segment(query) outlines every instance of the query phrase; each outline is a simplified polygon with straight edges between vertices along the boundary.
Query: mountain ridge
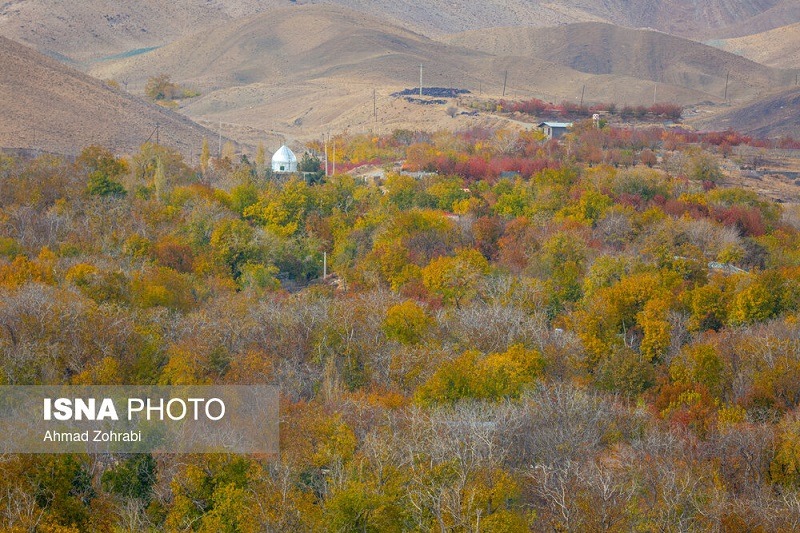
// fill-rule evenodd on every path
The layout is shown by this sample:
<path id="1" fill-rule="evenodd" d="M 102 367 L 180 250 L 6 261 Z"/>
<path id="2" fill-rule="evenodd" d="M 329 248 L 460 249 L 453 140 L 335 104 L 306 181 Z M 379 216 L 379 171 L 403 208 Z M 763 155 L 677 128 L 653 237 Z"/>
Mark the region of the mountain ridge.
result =
<path id="1" fill-rule="evenodd" d="M 419 64 L 423 65 L 423 85 L 462 88 L 500 98 L 505 80 L 509 100 L 535 97 L 557 102 L 585 97 L 586 102 L 614 102 L 620 105 L 652 105 L 654 91 L 659 101 L 685 105 L 703 102 L 748 101 L 794 79 L 793 75 L 702 44 L 654 31 L 627 29 L 600 23 L 584 23 L 545 29 L 511 28 L 507 49 L 497 50 L 464 41 L 464 36 L 495 36 L 498 31 L 484 30 L 433 40 L 427 36 L 339 6 L 317 4 L 278 9 L 218 25 L 211 31 L 202 31 L 145 54 L 95 65 L 90 72 L 97 77 L 125 80 L 133 91 L 141 91 L 148 77 L 170 72 L 176 81 L 200 89 L 202 97 L 186 102 L 180 110 L 202 123 L 223 120 L 264 131 L 276 130 L 288 135 L 308 135 L 328 128 L 376 127 L 370 116 L 373 106 L 383 109 L 388 125 L 414 128 L 416 123 L 442 128 L 450 122 L 426 118 L 437 108 L 400 107 L 386 95 L 418 84 Z M 527 47 L 522 44 L 516 33 L 530 38 Z M 616 59 L 610 57 L 615 49 L 627 50 Z M 608 68 L 599 64 L 608 56 Z"/>
<path id="2" fill-rule="evenodd" d="M 35 47 L 43 52 L 57 54 L 85 64 L 109 56 L 147 47 L 162 46 L 192 32 L 243 17 L 250 17 L 277 7 L 302 7 L 308 5 L 337 5 L 387 20 L 429 36 L 509 25 L 540 27 L 579 22 L 600 21 L 628 27 L 649 28 L 701 41 L 769 30 L 793 22 L 800 22 L 800 6 L 792 0 L 707 0 L 642 0 L 635 2 L 624 0 L 566 0 L 558 3 L 546 0 L 486 0 L 479 2 L 452 0 L 446 3 L 429 3 L 410 0 L 226 0 L 189 0 L 179 3 L 125 0 L 94 0 L 83 2 L 54 2 L 50 0 L 7 0 L 0 8 L 0 34 Z"/>

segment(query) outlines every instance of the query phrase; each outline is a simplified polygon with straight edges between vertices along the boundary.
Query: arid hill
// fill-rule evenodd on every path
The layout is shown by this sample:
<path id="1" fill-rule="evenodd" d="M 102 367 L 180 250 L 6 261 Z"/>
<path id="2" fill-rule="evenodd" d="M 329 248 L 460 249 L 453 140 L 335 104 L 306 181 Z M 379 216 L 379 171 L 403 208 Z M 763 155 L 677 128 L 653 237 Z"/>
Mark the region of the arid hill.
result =
<path id="1" fill-rule="evenodd" d="M 794 0 L 639 0 L 566 0 L 555 2 L 548 0 L 453 0 L 446 2 L 420 2 L 415 0 L 190 0 L 179 2 L 163 2 L 124 0 L 96 0 L 57 2 L 50 0 L 9 0 L 0 5 L 0 34 L 31 45 L 45 53 L 85 64 L 110 56 L 135 54 L 144 49 L 165 45 L 180 37 L 238 18 L 249 17 L 280 6 L 301 7 L 305 4 L 332 4 L 352 9 L 430 36 L 479 29 L 508 26 L 544 27 L 578 22 L 599 21 L 632 27 L 650 28 L 698 40 L 706 40 L 714 36 L 732 37 L 767 30 L 800 20 L 800 5 Z"/>
<path id="2" fill-rule="evenodd" d="M 454 0 L 447 2 L 421 2 L 414 0 L 334 0 L 344 6 L 367 10 L 372 13 L 384 13 L 399 20 L 410 22 L 428 34 L 445 33 L 504 26 L 544 27 L 578 22 L 601 21 L 629 27 L 647 28 L 695 39 L 724 30 L 730 26 L 745 27 L 756 17 L 765 30 L 800 20 L 796 0 L 564 0 L 556 2 L 548 0 L 486 0 L 479 2 L 468 0 Z"/>
<path id="3" fill-rule="evenodd" d="M 800 23 L 795 23 L 765 32 L 757 33 L 743 37 L 723 40 L 713 40 L 708 43 L 722 49 L 748 58 L 754 61 L 767 65 L 783 68 L 800 68 Z"/>
<path id="4" fill-rule="evenodd" d="M 621 105 L 650 104 L 655 100 L 687 105 L 728 100 L 739 105 L 794 83 L 795 73 L 764 66 L 739 56 L 659 31 L 626 28 L 601 22 L 611 20 L 624 25 L 653 27 L 701 38 L 724 26 L 757 17 L 769 26 L 770 13 L 791 13 L 791 6 L 783 0 L 723 1 L 671 0 L 667 2 L 614 0 L 570 0 L 559 4 L 518 0 L 489 0 L 479 3 L 456 0 L 446 3 L 376 0 L 283 1 L 226 0 L 172 4 L 121 1 L 46 3 L 42 0 L 10 1 L 0 8 L 0 34 L 11 34 L 102 79 L 113 79 L 130 92 L 141 95 L 148 78 L 165 72 L 182 85 L 201 91 L 202 96 L 183 103 L 180 112 L 216 131 L 222 121 L 225 133 L 250 144 L 266 138 L 269 145 L 293 138 L 305 138 L 332 130 L 383 130 L 402 127 L 435 129 L 483 124 L 498 117 L 468 118 L 463 100 L 423 106 L 388 97 L 394 91 L 419 84 L 419 66 L 423 64 L 423 85 L 465 88 L 478 95 L 514 99 L 535 97 L 550 101 L 614 102 Z M 483 29 L 449 35 L 444 33 L 469 28 Z M 456 119 L 445 109 L 457 107 Z"/>
<path id="5" fill-rule="evenodd" d="M 515 27 L 466 32 L 449 37 L 447 42 L 495 55 L 524 55 L 544 60 L 590 74 L 622 76 L 685 88 L 719 97 L 725 97 L 727 77 L 727 98 L 734 100 L 749 100 L 766 90 L 794 83 L 794 73 L 767 67 L 742 57 L 689 40 L 654 31 L 630 29 L 603 23 L 580 23 L 550 28 L 527 28 Z"/>
<path id="6" fill-rule="evenodd" d="M 187 0 L 176 2 L 168 2 L 121 0 L 96 0 L 55 2 L 51 0 L 10 0 L 0 4 L 0 35 L 28 44 L 48 55 L 78 63 L 86 63 L 110 56 L 135 54 L 142 50 L 163 45 L 189 33 L 238 17 L 249 15 L 272 5 L 289 5 L 289 0 L 225 0 L 221 1 Z"/>
<path id="7" fill-rule="evenodd" d="M 530 53 L 530 48 L 511 39 L 509 49 L 495 50 L 472 45 L 464 34 L 455 39 L 459 45 L 438 42 L 416 32 L 352 10 L 328 5 L 280 8 L 204 30 L 147 53 L 97 64 L 90 70 L 94 76 L 126 81 L 130 91 L 141 92 L 148 77 L 167 72 L 177 81 L 200 90 L 204 95 L 185 104 L 182 111 L 201 123 L 215 124 L 218 120 L 265 132 L 275 131 L 290 137 L 317 134 L 324 129 L 365 129 L 397 127 L 435 128 L 453 125 L 442 108 L 410 105 L 387 96 L 394 91 L 418 85 L 419 65 L 423 64 L 423 85 L 464 88 L 478 94 L 500 97 L 506 81 L 506 98 L 541 98 L 556 102 L 579 99 L 584 85 L 585 102 L 652 103 L 655 78 L 658 82 L 658 100 L 683 104 L 723 100 L 725 80 L 724 67 L 732 70 L 729 98 L 752 98 L 788 75 L 705 45 L 652 32 L 619 29 L 606 25 L 570 26 L 540 34 L 542 39 L 563 39 L 563 32 L 591 33 L 582 41 L 599 63 L 603 53 L 614 53 L 617 46 L 635 49 L 630 58 L 606 69 L 576 62 L 582 45 L 573 50 L 558 45 L 567 59 L 560 60 L 544 50 L 539 58 Z M 667 56 L 681 54 L 685 59 L 667 68 Z M 373 120 L 376 106 L 379 120 Z"/>
<path id="8" fill-rule="evenodd" d="M 0 37 L 0 147 L 11 148 L 40 149 L 72 155 L 88 144 L 97 143 L 119 152 L 135 151 L 146 139 L 155 140 L 156 133 L 161 143 L 178 149 L 187 155 L 199 152 L 203 137 L 216 135 L 181 115 L 146 102 L 122 91 L 108 87 L 105 83 L 75 70 L 16 42 Z"/>
<path id="9" fill-rule="evenodd" d="M 800 131 L 800 115 L 796 112 L 800 107 L 800 88 L 795 87 L 765 97 L 755 102 L 736 107 L 709 117 L 699 117 L 691 122 L 696 127 L 709 130 L 720 130 L 731 129 L 759 137 L 775 137 L 783 135 L 797 136 Z"/>
<path id="10" fill-rule="evenodd" d="M 734 38 L 764 32 L 794 23 L 800 22 L 800 3 L 795 0 L 766 0 L 765 6 L 773 4 L 769 9 L 764 9 L 754 16 L 746 18 L 715 31 L 709 33 L 718 38 Z M 758 2 L 752 0 L 747 3 L 754 4 Z"/>

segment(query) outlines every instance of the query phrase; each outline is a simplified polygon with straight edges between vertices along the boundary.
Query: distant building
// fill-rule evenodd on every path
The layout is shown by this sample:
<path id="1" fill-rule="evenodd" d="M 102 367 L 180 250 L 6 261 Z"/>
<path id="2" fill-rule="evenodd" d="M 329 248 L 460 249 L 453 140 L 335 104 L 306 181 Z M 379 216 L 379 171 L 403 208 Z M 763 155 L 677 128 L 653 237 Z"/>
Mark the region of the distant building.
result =
<path id="1" fill-rule="evenodd" d="M 558 139 L 567 132 L 568 128 L 572 127 L 573 123 L 551 122 L 543 122 L 538 125 L 538 128 L 546 135 L 548 139 Z"/>
<path id="2" fill-rule="evenodd" d="M 272 162 L 271 163 L 273 172 L 278 173 L 292 173 L 297 171 L 298 163 L 297 157 L 295 155 L 286 145 L 282 145 L 275 153 L 272 158 Z"/>

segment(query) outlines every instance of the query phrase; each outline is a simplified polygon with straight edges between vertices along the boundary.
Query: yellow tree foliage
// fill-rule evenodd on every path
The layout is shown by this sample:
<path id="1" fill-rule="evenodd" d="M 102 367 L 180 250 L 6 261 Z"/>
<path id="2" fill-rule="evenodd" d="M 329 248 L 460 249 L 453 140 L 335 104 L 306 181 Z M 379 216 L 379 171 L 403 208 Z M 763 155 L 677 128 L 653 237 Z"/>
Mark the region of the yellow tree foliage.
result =
<path id="1" fill-rule="evenodd" d="M 480 282 L 490 270 L 489 263 L 481 253 L 474 249 L 461 249 L 453 256 L 444 256 L 433 260 L 422 271 L 423 283 L 428 290 L 441 297 L 445 304 L 453 304 L 458 307 L 467 302 L 477 295 Z"/>
<path id="2" fill-rule="evenodd" d="M 696 344 L 684 348 L 678 356 L 673 359 L 670 365 L 670 376 L 673 381 L 689 385 L 696 384 L 704 385 L 715 398 L 721 398 L 726 379 L 724 362 L 713 345 L 709 344 Z"/>
<path id="3" fill-rule="evenodd" d="M 646 272 L 624 277 L 616 284 L 598 289 L 583 308 L 573 314 L 572 320 L 575 331 L 582 341 L 589 355 L 589 368 L 593 369 L 602 358 L 613 352 L 613 348 L 624 344 L 634 328 L 644 335 L 643 346 L 648 358 L 658 357 L 669 344 L 669 326 L 665 319 L 673 297 L 670 291 L 676 281 L 675 275 Z M 649 304 L 652 299 L 657 303 Z"/>
<path id="4" fill-rule="evenodd" d="M 209 164 L 210 158 L 210 150 L 208 141 L 206 137 L 204 137 L 202 143 L 200 158 L 200 163 L 201 169 L 203 173 L 207 172 Z"/>
<path id="5" fill-rule="evenodd" d="M 425 310 L 416 303 L 410 300 L 405 301 L 405 302 L 391 306 L 388 310 L 382 326 L 383 331 L 389 339 L 395 340 L 403 344 L 410 345 L 416 344 L 423 340 L 434 324 L 434 320 L 427 314 Z"/>
<path id="6" fill-rule="evenodd" d="M 32 261 L 23 255 L 17 255 L 10 264 L 0 264 L 0 284 L 9 287 L 18 287 L 26 283 L 33 282 L 51 284 L 55 282 L 53 270 L 56 259 L 55 254 L 46 248 L 43 248 L 36 260 Z"/>
<path id="7" fill-rule="evenodd" d="M 723 326 L 727 319 L 727 307 L 724 293 L 722 289 L 714 283 L 709 284 L 698 287 L 686 293 L 684 299 L 688 304 L 690 314 L 688 324 L 689 331 L 705 331 L 710 329 L 717 330 Z"/>
<path id="8" fill-rule="evenodd" d="M 573 204 L 561 210 L 558 214 L 558 216 L 568 220 L 572 220 L 592 227 L 608 210 L 613 204 L 613 200 L 608 196 L 599 192 L 591 190 L 585 190 L 577 204 Z"/>
<path id="9" fill-rule="evenodd" d="M 169 268 L 157 267 L 135 276 L 131 283 L 132 299 L 135 304 L 143 308 L 160 306 L 179 311 L 189 311 L 196 303 L 192 285 L 188 277 Z"/>
<path id="10" fill-rule="evenodd" d="M 417 398 L 422 404 L 439 403 L 452 403 L 465 398 L 496 400 L 507 398 L 518 398 L 526 386 L 535 382 L 541 375 L 544 369 L 544 360 L 538 351 L 526 348 L 520 344 L 514 344 L 506 352 L 492 353 L 483 357 L 478 351 L 467 351 L 452 361 L 443 363 L 428 381 L 417 390 Z"/>
<path id="11" fill-rule="evenodd" d="M 208 373 L 209 369 L 207 358 L 202 356 L 197 353 L 185 348 L 171 348 L 168 354 L 169 359 L 166 365 L 162 370 L 159 380 L 159 384 L 164 385 L 208 385 L 213 384 Z"/>
<path id="12" fill-rule="evenodd" d="M 398 290 L 404 284 L 420 278 L 420 269 L 430 262 L 432 258 L 450 252 L 458 237 L 457 230 L 452 222 L 436 211 L 413 209 L 399 212 L 380 220 L 380 226 L 375 235 L 371 253 L 366 258 L 365 267 L 376 273 L 391 286 L 393 290 Z"/>
<path id="13" fill-rule="evenodd" d="M 780 436 L 778 439 L 775 456 L 770 465 L 770 477 L 773 482 L 787 487 L 796 488 L 800 487 L 800 423 L 796 420 L 787 420 L 782 423 Z"/>
<path id="14" fill-rule="evenodd" d="M 642 331 L 643 337 L 640 346 L 640 353 L 650 361 L 654 361 L 663 357 L 669 347 L 671 338 L 671 326 L 667 318 L 670 308 L 670 301 L 666 298 L 655 298 L 646 302 L 642 311 L 636 314 L 636 320 Z"/>
<path id="15" fill-rule="evenodd" d="M 302 226 L 303 221 L 310 206 L 310 191 L 304 180 L 293 178 L 279 190 L 273 189 L 268 190 L 258 202 L 245 208 L 243 214 L 245 218 L 253 219 L 277 235 L 288 237 L 298 232 Z"/>
<path id="16" fill-rule="evenodd" d="M 753 280 L 735 295 L 730 305 L 729 318 L 730 323 L 734 325 L 742 325 L 765 321 L 779 313 L 780 295 L 780 288 L 773 285 L 765 275 Z"/>
<path id="17" fill-rule="evenodd" d="M 266 160 L 265 148 L 264 147 L 263 142 L 259 142 L 256 153 L 255 158 L 255 163 L 258 169 L 262 169 L 265 166 Z"/>
<path id="18" fill-rule="evenodd" d="M 110 356 L 106 356 L 95 363 L 82 372 L 76 375 L 73 379 L 73 384 L 86 385 L 123 385 L 123 373 L 118 359 Z"/>

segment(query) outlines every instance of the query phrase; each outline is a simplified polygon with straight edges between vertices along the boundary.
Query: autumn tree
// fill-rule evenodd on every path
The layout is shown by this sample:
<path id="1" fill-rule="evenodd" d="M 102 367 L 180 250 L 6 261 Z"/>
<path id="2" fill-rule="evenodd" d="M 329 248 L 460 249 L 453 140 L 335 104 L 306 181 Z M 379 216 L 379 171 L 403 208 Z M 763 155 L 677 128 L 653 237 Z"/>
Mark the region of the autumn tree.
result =
<path id="1" fill-rule="evenodd" d="M 455 256 L 443 256 L 432 261 L 422 270 L 422 276 L 423 282 L 428 290 L 441 297 L 445 304 L 453 304 L 458 308 L 471 299 L 478 295 L 481 279 L 490 271 L 490 266 L 487 260 L 477 251 L 473 249 L 463 249 L 456 252 Z"/>
<path id="2" fill-rule="evenodd" d="M 410 345 L 419 343 L 428 333 L 433 325 L 434 321 L 423 308 L 413 301 L 408 300 L 402 303 L 394 305 L 387 310 L 386 318 L 383 323 L 383 330 L 387 337 L 400 343 Z"/>
<path id="3" fill-rule="evenodd" d="M 125 160 L 119 159 L 106 149 L 96 145 L 92 145 L 84 149 L 76 161 L 76 165 L 83 168 L 88 174 L 88 191 L 90 195 L 118 197 L 126 195 L 126 190 L 117 179 L 128 171 L 128 165 Z"/>

